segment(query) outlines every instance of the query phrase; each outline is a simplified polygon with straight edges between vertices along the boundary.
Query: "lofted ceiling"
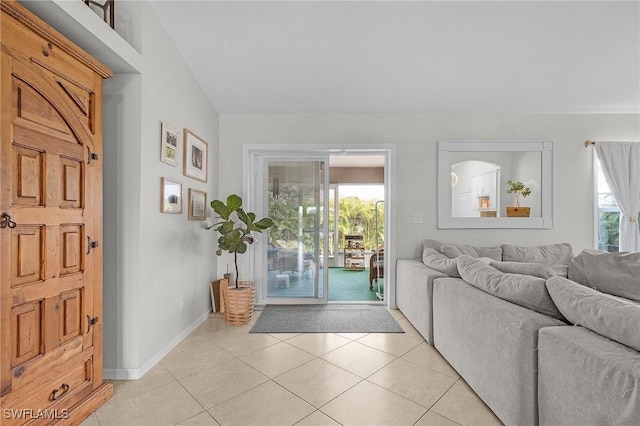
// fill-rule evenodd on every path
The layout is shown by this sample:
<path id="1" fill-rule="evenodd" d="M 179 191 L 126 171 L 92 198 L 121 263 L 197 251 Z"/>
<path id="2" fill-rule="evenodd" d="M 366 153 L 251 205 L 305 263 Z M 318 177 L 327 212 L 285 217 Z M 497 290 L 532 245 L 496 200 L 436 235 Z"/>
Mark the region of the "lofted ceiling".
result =
<path id="1" fill-rule="evenodd" d="M 636 1 L 445 1 L 187 1 L 151 0 L 152 5 L 213 104 L 221 114 L 415 112 L 640 113 L 640 2 Z"/>

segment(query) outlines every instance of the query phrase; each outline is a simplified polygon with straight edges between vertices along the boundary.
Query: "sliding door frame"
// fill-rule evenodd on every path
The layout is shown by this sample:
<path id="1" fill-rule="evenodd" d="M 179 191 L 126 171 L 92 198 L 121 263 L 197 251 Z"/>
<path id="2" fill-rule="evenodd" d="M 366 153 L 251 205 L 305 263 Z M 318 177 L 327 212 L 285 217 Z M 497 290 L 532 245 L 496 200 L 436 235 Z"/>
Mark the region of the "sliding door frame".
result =
<path id="1" fill-rule="evenodd" d="M 243 153 L 242 196 L 249 211 L 261 210 L 264 197 L 257 193 L 257 179 L 263 179 L 258 174 L 260 170 L 258 162 L 259 156 L 267 154 L 276 155 L 300 155 L 301 160 L 312 154 L 339 155 L 380 155 L 384 157 L 385 218 L 384 216 L 385 241 L 384 272 L 385 270 L 384 291 L 385 296 L 384 304 L 391 308 L 396 308 L 395 274 L 396 242 L 396 153 L 396 144 L 346 144 L 341 144 L 243 144 Z M 262 250 L 253 250 L 249 253 L 249 263 L 248 267 L 250 276 L 258 278 L 262 275 L 257 272 L 265 265 L 266 259 L 262 259 Z M 265 234 L 256 234 L 259 244 L 266 246 L 269 243 Z M 264 299 L 258 299 L 257 304 L 264 304 Z M 259 286 L 267 283 L 255 283 Z"/>
<path id="2" fill-rule="evenodd" d="M 315 204 L 316 209 L 314 231 L 314 263 L 312 264 L 313 294 L 298 297 L 288 296 L 280 297 L 268 296 L 267 252 L 268 242 L 267 233 L 260 234 L 258 248 L 254 251 L 256 267 L 253 273 L 256 278 L 257 289 L 256 293 L 258 304 L 328 304 L 328 296 L 327 249 L 328 241 L 328 214 L 329 156 L 325 154 L 311 153 L 305 155 L 292 153 L 265 152 L 253 154 L 254 160 L 254 169 L 250 172 L 254 177 L 254 184 L 253 199 L 257 202 L 252 208 L 259 217 L 267 217 L 268 183 L 266 179 L 271 162 L 286 163 L 296 163 L 300 162 L 318 165 L 324 164 L 321 181 L 317 183 L 315 189 L 317 202 L 317 191 L 323 191 L 321 205 Z M 318 246 L 322 238 L 322 259 L 318 258 Z M 318 212 L 322 212 L 322 219 L 319 220 Z"/>

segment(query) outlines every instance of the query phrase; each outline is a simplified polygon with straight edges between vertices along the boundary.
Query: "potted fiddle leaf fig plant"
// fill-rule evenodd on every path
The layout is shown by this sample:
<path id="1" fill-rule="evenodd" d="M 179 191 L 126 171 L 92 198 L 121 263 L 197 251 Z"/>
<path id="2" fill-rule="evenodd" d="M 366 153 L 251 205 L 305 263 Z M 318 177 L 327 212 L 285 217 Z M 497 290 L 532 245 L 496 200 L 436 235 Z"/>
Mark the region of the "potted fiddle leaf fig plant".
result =
<path id="1" fill-rule="evenodd" d="M 218 245 L 216 253 L 219 257 L 224 252 L 233 253 L 235 268 L 235 286 L 226 286 L 222 289 L 227 323 L 237 325 L 248 323 L 252 316 L 255 293 L 255 285 L 250 281 L 239 281 L 238 264 L 238 255 L 246 252 L 249 246 L 255 241 L 254 232 L 260 233 L 274 225 L 272 219 L 264 218 L 256 221 L 256 213 L 244 211 L 242 198 L 237 195 L 233 194 L 227 197 L 226 203 L 220 200 L 213 200 L 210 204 L 220 221 L 206 228 L 219 232 Z"/>
<path id="2" fill-rule="evenodd" d="M 507 207 L 507 216 L 512 217 L 529 217 L 530 213 L 530 207 L 521 207 L 520 204 L 519 198 L 521 195 L 524 199 L 531 194 L 531 189 L 524 184 L 520 181 L 508 180 L 507 182 L 508 188 L 506 192 L 514 195 L 515 199 L 515 207 Z"/>

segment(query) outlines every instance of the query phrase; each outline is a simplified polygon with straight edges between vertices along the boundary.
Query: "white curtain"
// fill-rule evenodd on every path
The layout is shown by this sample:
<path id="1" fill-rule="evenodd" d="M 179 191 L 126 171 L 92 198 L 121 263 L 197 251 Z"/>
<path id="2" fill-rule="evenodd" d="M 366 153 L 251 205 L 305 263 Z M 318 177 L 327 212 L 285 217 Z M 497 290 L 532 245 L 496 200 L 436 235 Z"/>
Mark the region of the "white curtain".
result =
<path id="1" fill-rule="evenodd" d="M 638 217 L 640 213 L 640 142 L 595 142 L 595 149 L 602 167 L 607 182 L 622 213 L 620 221 L 619 246 L 620 251 L 640 251 L 640 234 L 638 226 Z"/>

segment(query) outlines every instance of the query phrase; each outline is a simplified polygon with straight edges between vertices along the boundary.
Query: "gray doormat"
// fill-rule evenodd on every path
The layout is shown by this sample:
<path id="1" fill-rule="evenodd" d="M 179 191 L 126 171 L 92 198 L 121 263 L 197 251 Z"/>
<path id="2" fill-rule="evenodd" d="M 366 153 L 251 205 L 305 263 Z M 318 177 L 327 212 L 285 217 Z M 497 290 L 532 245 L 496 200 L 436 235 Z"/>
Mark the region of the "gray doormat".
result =
<path id="1" fill-rule="evenodd" d="M 347 304 L 343 305 L 330 304 L 328 305 L 266 305 L 252 328 L 250 333 L 405 333 L 384 306 Z"/>

